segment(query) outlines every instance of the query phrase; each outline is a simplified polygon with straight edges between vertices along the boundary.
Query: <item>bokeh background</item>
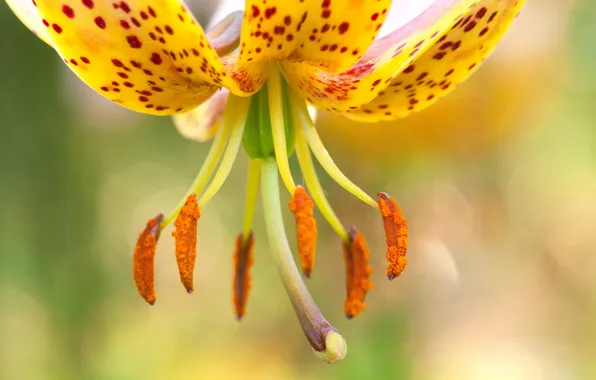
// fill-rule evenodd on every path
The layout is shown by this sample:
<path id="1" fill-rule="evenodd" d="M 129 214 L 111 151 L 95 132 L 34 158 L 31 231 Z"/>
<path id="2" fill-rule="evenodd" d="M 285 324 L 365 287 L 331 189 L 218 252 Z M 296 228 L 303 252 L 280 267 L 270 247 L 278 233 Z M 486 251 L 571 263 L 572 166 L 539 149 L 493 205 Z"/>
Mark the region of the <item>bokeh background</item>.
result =
<path id="1" fill-rule="evenodd" d="M 158 303 L 150 308 L 138 297 L 131 279 L 131 253 L 137 233 L 147 218 L 176 204 L 194 176 L 209 146 L 181 139 L 169 119 L 141 116 L 113 106 L 78 82 L 54 52 L 23 27 L 4 4 L 0 5 L 0 376 L 4 380 L 54 379 L 148 380 L 157 379 L 460 379 L 596 379 L 596 37 L 594 30 L 596 3 L 591 0 L 530 0 L 514 28 L 482 69 L 450 96 L 424 112 L 397 122 L 364 126 L 329 114 L 319 114 L 318 122 L 323 140 L 343 171 L 372 194 L 380 188 L 397 196 L 411 222 L 410 264 L 404 275 L 391 283 L 384 278 L 384 243 L 378 215 L 323 176 L 328 196 L 347 225 L 356 224 L 369 240 L 376 288 L 367 297 L 368 310 L 350 322 L 343 317 L 344 275 L 340 242 L 321 219 L 318 262 L 308 286 L 326 315 L 348 340 L 349 352 L 343 363 L 331 367 L 316 360 L 305 341 L 270 260 L 260 215 L 256 216 L 257 245 L 253 287 L 246 317 L 240 324 L 234 319 L 231 298 L 233 240 L 242 223 L 246 158 L 241 158 L 221 193 L 202 211 L 195 294 L 187 295 L 179 284 L 169 234 L 163 233 L 157 256 Z M 204 24 L 222 17 L 227 9 L 216 9 L 217 2 L 196 0 L 192 5 Z M 403 7 L 392 11 L 396 20 L 417 12 L 413 1 L 399 0 Z"/>

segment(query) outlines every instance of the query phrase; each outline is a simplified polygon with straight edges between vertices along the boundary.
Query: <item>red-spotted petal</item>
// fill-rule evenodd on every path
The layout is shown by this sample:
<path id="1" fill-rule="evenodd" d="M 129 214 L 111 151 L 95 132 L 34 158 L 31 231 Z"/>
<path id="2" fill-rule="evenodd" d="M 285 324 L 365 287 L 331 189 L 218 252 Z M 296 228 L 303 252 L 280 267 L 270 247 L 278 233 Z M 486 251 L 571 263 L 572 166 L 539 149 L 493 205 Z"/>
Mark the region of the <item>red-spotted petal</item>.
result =
<path id="1" fill-rule="evenodd" d="M 138 0 L 118 1 L 82 0 L 74 1 L 36 0 L 38 16 L 47 27 L 48 36 L 57 51 L 76 74 L 95 90 L 113 101 L 136 111 L 163 115 L 190 111 L 207 99 L 221 86 L 227 87 L 235 94 L 245 96 L 258 90 L 266 78 L 266 67 L 262 65 L 240 65 L 231 57 L 220 60 L 218 51 L 213 48 L 202 30 L 182 1 L 176 0 L 142 1 Z M 215 38 L 216 45 L 230 48 L 228 42 L 235 39 L 220 32 Z"/>
<path id="2" fill-rule="evenodd" d="M 419 16 L 390 35 L 373 43 L 370 49 L 358 63 L 348 70 L 339 74 L 334 74 L 324 69 L 315 67 L 307 63 L 283 62 L 282 66 L 285 77 L 302 96 L 318 107 L 340 112 L 354 111 L 362 108 L 358 115 L 367 113 L 368 105 L 380 95 L 384 95 L 391 89 L 388 85 L 399 83 L 417 67 L 420 58 L 420 69 L 413 82 L 428 82 L 427 76 L 445 75 L 450 69 L 443 71 L 441 67 L 435 64 L 443 61 L 460 62 L 466 61 L 469 67 L 473 61 L 479 63 L 494 47 L 496 43 L 504 33 L 523 4 L 526 0 L 437 0 Z M 452 45 L 439 51 L 443 44 L 450 41 Z M 445 91 L 454 86 L 454 79 Z M 382 106 L 389 105 L 384 101 L 376 106 Z M 486 9 L 487 14 L 483 15 L 481 9 Z M 489 29 L 483 33 L 484 27 Z M 420 78 L 426 72 L 425 77 Z"/>
<path id="3" fill-rule="evenodd" d="M 392 120 L 406 116 L 411 113 L 424 109 L 452 91 L 457 85 L 469 77 L 486 59 L 518 14 L 524 2 L 512 0 L 502 1 L 493 0 L 478 2 L 467 10 L 465 16 L 446 33 L 436 41 L 432 47 L 419 57 L 399 75 L 395 77 L 386 89 L 379 94 L 373 101 L 358 109 L 345 113 L 347 117 L 361 121 L 374 122 L 382 120 Z"/>
<path id="4" fill-rule="evenodd" d="M 334 72 L 343 71 L 355 63 L 364 53 L 375 38 L 385 19 L 391 0 L 362 1 L 358 0 L 247 0 L 241 40 L 240 60 L 244 62 L 258 62 L 270 60 L 289 60 L 299 62 L 305 61 L 316 67 L 323 67 Z"/>

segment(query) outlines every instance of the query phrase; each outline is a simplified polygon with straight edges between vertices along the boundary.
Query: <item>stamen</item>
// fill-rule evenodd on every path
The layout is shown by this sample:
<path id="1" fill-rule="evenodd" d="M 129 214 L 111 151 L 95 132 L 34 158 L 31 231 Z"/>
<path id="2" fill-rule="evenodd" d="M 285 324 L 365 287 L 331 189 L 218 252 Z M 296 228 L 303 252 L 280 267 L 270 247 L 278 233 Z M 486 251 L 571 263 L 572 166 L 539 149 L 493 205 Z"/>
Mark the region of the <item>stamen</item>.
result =
<path id="1" fill-rule="evenodd" d="M 344 305 L 344 310 L 346 317 L 350 319 L 359 315 L 361 311 L 365 309 L 366 306 L 364 302 L 367 292 L 374 287 L 370 279 L 372 271 L 369 261 L 369 250 L 362 234 L 354 228 L 351 228 L 349 232 L 351 240 L 343 245 L 346 268 L 346 289 L 347 293 Z"/>
<path id="2" fill-rule="evenodd" d="M 291 95 L 296 113 L 298 129 L 302 128 L 305 137 L 313 153 L 321 165 L 330 176 L 341 186 L 347 191 L 374 208 L 378 208 L 377 203 L 367 194 L 345 176 L 337 166 L 325 148 L 316 131 L 316 129 L 308 112 L 306 105 L 295 93 L 291 92 Z"/>
<path id="3" fill-rule="evenodd" d="M 251 287 L 251 283 L 250 268 L 252 267 L 254 260 L 254 255 L 253 251 L 254 247 L 254 236 L 251 230 L 246 240 L 242 233 L 237 236 L 234 255 L 234 273 L 233 296 L 233 301 L 237 318 L 239 320 L 243 317 L 245 313 L 248 294 Z"/>
<path id="4" fill-rule="evenodd" d="M 331 226 L 344 242 L 348 241 L 348 233 L 341 222 L 332 209 L 326 197 L 317 175 L 303 132 L 301 128 L 295 128 L 295 148 L 300 167 L 307 185 L 319 210 L 330 226 Z"/>
<path id="5" fill-rule="evenodd" d="M 288 159 L 286 143 L 283 98 L 282 82 L 281 75 L 277 67 L 272 66 L 268 79 L 268 90 L 269 108 L 274 146 L 277 163 L 281 177 L 291 195 L 296 191 L 296 186 L 292 177 Z"/>
<path id="6" fill-rule="evenodd" d="M 343 359 L 347 352 L 347 347 L 344 339 L 339 333 L 322 315 L 303 282 L 293 259 L 291 250 L 285 232 L 280 201 L 278 177 L 276 165 L 273 159 L 268 158 L 263 160 L 262 187 L 262 197 L 266 228 L 269 239 L 272 254 L 279 274 L 306 337 L 317 355 L 323 360 L 330 363 L 335 363 Z"/>
<path id="7" fill-rule="evenodd" d="M 408 222 L 403 216 L 401 209 L 394 198 L 383 192 L 378 192 L 378 204 L 383 218 L 387 247 L 386 255 L 387 265 L 387 269 L 386 273 L 389 280 L 392 280 L 400 275 L 403 271 L 408 262 L 406 255 L 408 244 Z"/>
<path id="8" fill-rule="evenodd" d="M 175 253 L 181 281 L 188 293 L 192 293 L 194 289 L 193 281 L 194 269 L 196 258 L 197 236 L 197 222 L 200 216 L 200 212 L 197 203 L 197 199 L 195 194 L 190 194 L 187 198 L 186 202 L 174 223 L 176 229 L 172 232 L 175 242 Z"/>
<path id="9" fill-rule="evenodd" d="M 155 295 L 154 276 L 154 260 L 156 249 L 156 245 L 159 238 L 159 226 L 163 219 L 163 214 L 159 214 L 147 222 L 145 228 L 139 235 L 135 247 L 133 257 L 133 277 L 138 291 L 145 301 L 152 305 L 154 304 L 156 299 Z"/>
<path id="10" fill-rule="evenodd" d="M 300 257 L 302 269 L 306 277 L 310 278 L 311 273 L 314 266 L 316 251 L 317 229 L 316 222 L 313 215 L 314 209 L 314 204 L 304 188 L 299 186 L 296 190 L 289 204 L 291 212 L 295 215 L 299 257 Z"/>
<path id="11" fill-rule="evenodd" d="M 198 202 L 199 207 L 204 207 L 219 190 L 226 180 L 232 168 L 240 147 L 250 103 L 250 97 L 244 98 L 232 95 L 230 95 L 228 102 L 226 114 L 225 113 L 224 118 L 229 115 L 223 122 L 229 122 L 232 130 L 226 149 L 223 154 L 220 165 L 211 183 L 200 198 Z"/>

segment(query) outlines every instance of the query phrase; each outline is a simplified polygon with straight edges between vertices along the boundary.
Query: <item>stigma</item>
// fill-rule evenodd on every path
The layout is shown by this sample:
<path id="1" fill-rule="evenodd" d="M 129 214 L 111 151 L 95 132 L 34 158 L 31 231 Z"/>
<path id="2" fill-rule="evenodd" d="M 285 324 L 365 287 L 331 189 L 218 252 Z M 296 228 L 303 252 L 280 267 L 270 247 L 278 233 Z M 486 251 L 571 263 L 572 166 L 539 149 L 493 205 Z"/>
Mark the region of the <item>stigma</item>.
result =
<path id="1" fill-rule="evenodd" d="M 238 320 L 246 316 L 249 293 L 254 280 L 250 272 L 254 262 L 255 250 L 261 249 L 258 238 L 252 227 L 257 202 L 260 193 L 266 229 L 266 238 L 281 281 L 305 336 L 317 356 L 326 362 L 335 363 L 347 354 L 347 346 L 344 338 L 323 316 L 307 288 L 303 276 L 310 279 L 315 265 L 318 230 L 315 216 L 316 210 L 340 238 L 345 264 L 346 298 L 344 304 L 344 313 L 350 320 L 366 309 L 365 296 L 374 287 L 371 280 L 372 268 L 369 264 L 370 253 L 364 237 L 356 228 L 346 228 L 335 213 L 320 183 L 313 160 L 313 155 L 330 177 L 351 194 L 380 213 L 386 239 L 387 277 L 391 280 L 402 273 L 407 263 L 406 253 L 408 232 L 407 221 L 395 199 L 385 193 L 380 192 L 376 201 L 345 176 L 332 160 L 319 137 L 304 100 L 300 99 L 288 86 L 276 66 L 272 66 L 268 80 L 261 90 L 252 96 L 244 98 L 230 95 L 210 149 L 196 177 L 184 198 L 167 216 L 159 215 L 149 220 L 138 238 L 133 257 L 133 276 L 140 295 L 152 306 L 156 300 L 154 281 L 154 259 L 156 247 L 161 231 L 174 221 L 174 251 L 182 285 L 189 294 L 194 291 L 194 269 L 197 258 L 197 227 L 201 212 L 224 184 L 242 146 L 249 158 L 243 222 L 235 243 L 231 244 L 233 267 L 232 303 Z M 287 209 L 295 216 L 296 244 L 290 244 L 284 225 L 280 192 L 285 188 L 290 198 Z M 288 161 L 296 155 L 305 184 L 296 184 Z M 296 247 L 298 261 L 294 257 L 292 246 Z M 296 261 L 300 262 L 302 273 L 297 268 Z"/>

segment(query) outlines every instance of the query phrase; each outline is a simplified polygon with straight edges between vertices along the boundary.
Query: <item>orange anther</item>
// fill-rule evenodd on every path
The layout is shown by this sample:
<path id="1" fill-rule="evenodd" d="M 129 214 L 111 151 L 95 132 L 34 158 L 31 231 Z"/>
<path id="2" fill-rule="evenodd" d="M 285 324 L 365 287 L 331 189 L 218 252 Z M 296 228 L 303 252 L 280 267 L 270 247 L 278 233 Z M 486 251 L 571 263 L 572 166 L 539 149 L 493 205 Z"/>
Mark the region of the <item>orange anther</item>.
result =
<path id="1" fill-rule="evenodd" d="M 370 279 L 372 271 L 369 261 L 369 250 L 362 234 L 352 227 L 349 232 L 349 241 L 343 244 L 344 257 L 346 266 L 346 299 L 344 303 L 344 311 L 347 318 L 352 318 L 360 314 L 360 312 L 366 308 L 365 299 L 367 292 L 373 288 L 373 284 Z"/>
<path id="2" fill-rule="evenodd" d="M 314 203 L 303 187 L 297 187 L 289 204 L 291 212 L 295 215 L 298 244 L 298 250 L 301 263 L 302 269 L 306 277 L 310 277 L 314 264 L 316 252 L 317 228 L 313 213 L 314 211 Z"/>
<path id="3" fill-rule="evenodd" d="M 159 214 L 148 221 L 144 230 L 140 233 L 135 246 L 133 257 L 133 277 L 139 293 L 145 301 L 152 305 L 154 304 L 156 299 L 155 295 L 154 276 L 154 259 L 156 250 L 156 246 L 159 236 L 159 226 L 163 218 L 163 214 Z"/>
<path id="4" fill-rule="evenodd" d="M 378 203 L 383 219 L 386 238 L 387 250 L 385 255 L 387 262 L 387 276 L 389 280 L 392 280 L 400 275 L 403 271 L 408 262 L 406 255 L 408 244 L 408 222 L 403 216 L 401 209 L 394 198 L 383 192 L 378 192 Z"/>
<path id="5" fill-rule="evenodd" d="M 245 314 L 248 295 L 251 287 L 251 283 L 250 268 L 252 267 L 254 260 L 254 236 L 252 231 L 245 241 L 243 233 L 239 234 L 236 240 L 235 249 L 233 258 L 234 264 L 233 302 L 237 318 L 240 320 Z"/>
<path id="6" fill-rule="evenodd" d="M 194 288 L 193 281 L 194 268 L 196 258 L 197 236 L 197 222 L 200 216 L 200 213 L 197 202 L 197 198 L 195 194 L 190 194 L 176 219 L 174 223 L 175 229 L 172 233 L 175 241 L 175 253 L 181 281 L 188 293 L 192 293 Z"/>

